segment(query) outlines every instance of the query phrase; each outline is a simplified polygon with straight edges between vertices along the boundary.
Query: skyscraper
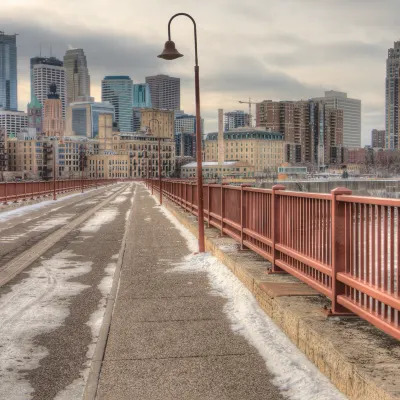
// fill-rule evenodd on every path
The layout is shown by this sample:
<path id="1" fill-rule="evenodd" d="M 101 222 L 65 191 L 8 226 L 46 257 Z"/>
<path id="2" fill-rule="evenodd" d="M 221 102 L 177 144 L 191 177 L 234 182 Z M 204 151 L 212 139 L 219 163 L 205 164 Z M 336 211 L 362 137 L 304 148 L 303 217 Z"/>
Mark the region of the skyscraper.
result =
<path id="1" fill-rule="evenodd" d="M 47 99 L 44 103 L 44 107 L 43 130 L 46 136 L 52 136 L 61 137 L 64 135 L 65 127 L 65 120 L 62 115 L 62 103 L 58 94 L 56 84 L 52 83 L 49 88 Z"/>
<path id="2" fill-rule="evenodd" d="M 6 35 L 4 32 L 0 31 L 0 109 L 15 111 L 18 109 L 17 88 L 17 57 L 16 34 L 10 35 Z"/>
<path id="3" fill-rule="evenodd" d="M 395 149 L 399 149 L 399 133 L 400 129 L 399 110 L 400 84 L 400 41 L 394 42 L 394 48 L 390 48 L 388 51 L 388 57 L 386 61 L 386 74 L 385 97 L 386 135 L 386 148 Z"/>
<path id="4" fill-rule="evenodd" d="M 146 77 L 146 83 L 149 84 L 150 90 L 151 99 L 153 108 L 161 109 L 174 110 L 180 110 L 180 78 L 176 78 L 165 75 L 157 75 L 153 76 Z"/>
<path id="5" fill-rule="evenodd" d="M 315 98 L 312 100 L 318 101 L 322 101 L 330 108 L 343 110 L 343 146 L 348 148 L 357 147 L 361 147 L 361 100 L 348 98 L 347 93 L 330 90 L 325 92 L 325 97 Z"/>
<path id="6" fill-rule="evenodd" d="M 133 116 L 132 112 L 133 104 L 133 82 L 129 76 L 106 76 L 102 81 L 102 103 L 107 101 L 114 106 L 114 120 L 118 125 L 120 132 L 131 132 L 132 126 L 132 120 Z"/>
<path id="7" fill-rule="evenodd" d="M 249 126 L 250 124 L 250 119 L 249 114 L 244 112 L 245 111 L 238 110 L 236 111 L 228 112 L 224 114 L 224 126 L 225 124 L 224 130 L 227 131 L 241 127 Z"/>
<path id="8" fill-rule="evenodd" d="M 43 128 L 42 123 L 42 111 L 43 107 L 42 105 L 34 95 L 32 100 L 31 98 L 31 101 L 28 105 L 27 110 L 28 108 L 28 128 L 30 128 L 35 129 L 36 133 L 41 133 Z"/>
<path id="9" fill-rule="evenodd" d="M 64 65 L 66 72 L 67 94 L 67 104 L 79 101 L 93 101 L 90 97 L 90 76 L 88 71 L 87 62 L 83 49 L 69 49 L 64 56 Z"/>
<path id="10" fill-rule="evenodd" d="M 63 62 L 54 57 L 35 57 L 31 59 L 31 100 L 35 95 L 37 99 L 43 106 L 46 99 L 47 100 L 50 87 L 53 83 L 56 85 L 58 95 L 59 95 L 62 105 L 62 118 L 65 119 L 66 113 L 66 84 L 65 69 L 63 66 Z M 43 113 L 41 117 L 45 117 Z M 43 111 L 44 114 L 44 107 Z"/>
<path id="11" fill-rule="evenodd" d="M 139 84 L 134 84 L 133 87 L 133 107 L 136 108 L 151 108 L 152 104 L 150 92 L 150 88 L 149 84 L 145 83 L 141 83 Z"/>

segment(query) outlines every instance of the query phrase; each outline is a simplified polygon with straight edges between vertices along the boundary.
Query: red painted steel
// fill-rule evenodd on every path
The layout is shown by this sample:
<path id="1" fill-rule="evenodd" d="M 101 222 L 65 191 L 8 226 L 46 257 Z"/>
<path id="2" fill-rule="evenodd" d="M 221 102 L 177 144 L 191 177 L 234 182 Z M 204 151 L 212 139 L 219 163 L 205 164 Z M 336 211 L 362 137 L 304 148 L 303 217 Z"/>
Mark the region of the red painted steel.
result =
<path id="1" fill-rule="evenodd" d="M 55 183 L 55 190 L 53 181 L 40 181 L 18 182 L 0 182 L 0 204 L 6 204 L 11 201 L 16 202 L 24 200 L 50 196 L 54 195 L 54 189 L 56 193 L 62 193 L 82 189 L 82 185 L 81 180 L 57 180 Z M 88 179 L 83 181 L 83 187 L 87 188 L 92 187 L 96 187 L 96 182 L 99 185 L 106 185 L 119 181 L 116 179 L 100 179 L 96 181 Z"/>
<path id="2" fill-rule="evenodd" d="M 338 188 L 327 194 L 286 192 L 283 186 L 277 185 L 271 190 L 223 185 L 207 184 L 203 189 L 205 195 L 204 214 L 209 226 L 213 226 L 236 240 L 244 248 L 249 248 L 272 262 L 273 272 L 286 272 L 295 276 L 332 300 L 332 314 L 355 313 L 387 333 L 400 340 L 400 200 L 353 196 L 347 188 Z M 163 194 L 191 213 L 197 214 L 197 185 L 191 181 L 168 180 L 163 186 Z M 4 201 L 4 187 L 0 186 L 0 201 Z M 9 186 L 9 193 L 15 196 L 15 187 Z M 156 189 L 157 182 L 151 182 Z"/>

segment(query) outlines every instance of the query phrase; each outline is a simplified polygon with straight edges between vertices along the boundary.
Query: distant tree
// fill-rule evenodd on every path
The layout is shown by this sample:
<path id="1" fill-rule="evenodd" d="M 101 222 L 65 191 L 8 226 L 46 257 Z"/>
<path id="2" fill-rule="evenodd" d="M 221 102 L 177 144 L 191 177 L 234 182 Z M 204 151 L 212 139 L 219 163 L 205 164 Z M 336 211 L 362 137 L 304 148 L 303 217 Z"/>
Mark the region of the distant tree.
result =
<path id="1" fill-rule="evenodd" d="M 342 178 L 344 179 L 348 179 L 349 175 L 346 169 L 344 171 L 343 169 Z"/>

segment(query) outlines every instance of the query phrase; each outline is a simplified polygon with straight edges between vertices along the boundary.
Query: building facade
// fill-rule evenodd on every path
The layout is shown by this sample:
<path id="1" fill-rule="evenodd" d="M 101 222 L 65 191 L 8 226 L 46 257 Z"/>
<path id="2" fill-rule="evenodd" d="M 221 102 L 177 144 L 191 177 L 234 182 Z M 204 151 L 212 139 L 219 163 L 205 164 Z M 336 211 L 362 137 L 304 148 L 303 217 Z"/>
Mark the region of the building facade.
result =
<path id="1" fill-rule="evenodd" d="M 33 82 L 33 94 L 43 106 L 49 92 L 50 85 L 54 83 L 57 88 L 57 92 L 62 105 L 62 118 L 66 119 L 66 112 L 67 94 L 65 68 L 61 66 L 63 62 L 53 57 L 49 58 L 37 58 L 31 59 L 31 63 Z M 33 64 L 35 60 L 39 63 Z"/>
<path id="2" fill-rule="evenodd" d="M 166 138 L 173 140 L 174 138 L 175 121 L 174 120 L 174 112 L 169 110 L 164 110 L 158 109 L 152 108 L 154 109 L 141 109 L 141 128 L 145 130 L 151 130 L 152 136 Z"/>
<path id="3" fill-rule="evenodd" d="M 139 84 L 133 84 L 133 107 L 136 108 L 152 108 L 152 104 L 150 92 L 150 87 L 148 83 L 141 83 Z"/>
<path id="4" fill-rule="evenodd" d="M 400 118 L 399 111 L 400 87 L 400 41 L 394 42 L 394 47 L 388 50 L 388 57 L 386 61 L 385 99 L 385 112 L 386 148 L 393 149 L 399 149 Z"/>
<path id="5" fill-rule="evenodd" d="M 112 125 L 112 117 L 109 115 L 100 115 L 99 122 L 99 149 L 98 156 L 88 158 L 89 172 L 93 174 L 100 165 L 104 165 L 104 170 L 105 178 L 112 177 L 118 177 L 115 174 L 123 174 L 119 177 L 136 178 L 153 177 L 158 177 L 158 152 L 159 138 L 154 136 L 143 133 L 122 133 L 114 131 Z M 175 168 L 175 142 L 171 138 L 165 137 L 160 139 L 161 165 L 161 170 L 162 176 L 171 176 Z M 126 159 L 128 163 L 120 163 Z M 125 167 L 120 170 L 119 167 Z"/>
<path id="6" fill-rule="evenodd" d="M 223 132 L 224 161 L 240 161 L 245 162 L 254 168 L 255 174 L 261 174 L 266 170 L 277 167 L 285 161 L 285 143 L 283 139 L 283 135 L 278 132 L 273 132 L 251 128 L 240 128 L 235 131 Z M 204 158 L 206 162 L 211 162 L 218 161 L 219 153 L 219 146 L 221 142 L 218 141 L 218 133 L 208 133 L 204 142 Z"/>
<path id="7" fill-rule="evenodd" d="M 66 72 L 67 96 L 67 104 L 79 101 L 91 101 L 90 94 L 90 77 L 87 64 L 87 60 L 85 55 L 83 49 L 69 49 L 64 56 L 64 65 Z"/>
<path id="8" fill-rule="evenodd" d="M 347 93 L 330 90 L 325 92 L 325 97 L 315 98 L 312 100 L 317 101 L 323 101 L 328 108 L 338 109 L 343 111 L 343 146 L 348 148 L 353 147 L 361 147 L 361 100 L 349 98 L 347 97 Z"/>
<path id="9" fill-rule="evenodd" d="M 0 109 L 6 110 L 17 111 L 18 109 L 17 80 L 17 55 L 16 34 L 10 35 L 6 35 L 4 32 L 0 31 Z"/>
<path id="10" fill-rule="evenodd" d="M 195 115 L 183 114 L 185 113 L 181 114 L 175 115 L 175 128 L 174 130 L 175 134 L 183 132 L 185 133 L 196 134 L 196 117 Z M 204 120 L 205 119 L 201 118 L 201 135 L 203 138 L 204 132 Z"/>
<path id="11" fill-rule="evenodd" d="M 224 130 L 227 131 L 238 128 L 242 127 L 246 127 L 250 126 L 250 118 L 249 114 L 244 112 L 244 111 L 239 110 L 235 110 L 237 111 L 228 112 L 224 114 Z"/>
<path id="12" fill-rule="evenodd" d="M 44 103 L 43 112 L 44 116 L 43 121 L 43 132 L 45 136 L 52 137 L 60 137 L 64 136 L 65 130 L 65 120 L 62 113 L 62 103 L 58 93 L 55 83 L 51 84 L 47 99 Z"/>
<path id="13" fill-rule="evenodd" d="M 131 132 L 132 128 L 133 118 L 132 110 L 133 106 L 133 84 L 131 78 L 128 76 L 106 76 L 102 81 L 102 102 L 110 102 L 114 108 L 114 120 L 117 124 L 120 132 Z"/>
<path id="14" fill-rule="evenodd" d="M 28 105 L 27 107 L 28 115 L 28 128 L 30 128 L 34 129 L 37 134 L 43 133 L 42 132 L 43 126 L 42 119 L 43 111 L 43 107 L 42 105 L 37 98 L 33 94 L 31 101 Z"/>
<path id="15" fill-rule="evenodd" d="M 28 127 L 28 117 L 27 113 L 19 111 L 0 111 L 0 129 L 4 129 L 7 136 L 16 136 L 23 129 Z"/>
<path id="16" fill-rule="evenodd" d="M 241 161 L 226 161 L 221 164 L 217 162 L 202 162 L 203 179 L 212 179 L 228 177 L 233 178 L 249 178 L 255 176 L 254 171 L 254 167 L 245 162 Z M 197 170 L 197 162 L 192 162 L 182 166 L 181 169 L 181 177 L 186 179 L 191 178 L 195 178 Z"/>
<path id="17" fill-rule="evenodd" d="M 89 101 L 85 102 L 76 102 L 69 105 L 67 109 L 66 132 L 68 135 L 72 134 L 78 136 L 84 136 L 90 138 L 97 138 L 99 131 L 99 116 L 102 114 L 110 114 L 114 119 L 114 108 L 112 104 L 108 102 L 94 102 Z"/>
<path id="18" fill-rule="evenodd" d="M 182 132 L 178 133 L 175 133 L 175 142 L 176 156 L 182 158 L 187 157 L 196 158 L 196 135 L 193 133 L 189 133 Z"/>
<path id="19" fill-rule="evenodd" d="M 180 110 L 180 102 L 181 98 L 180 93 L 180 78 L 171 77 L 166 75 L 156 75 L 152 76 L 146 77 L 146 84 L 148 84 L 150 88 L 150 94 L 152 103 L 152 107 L 157 109 L 176 110 Z"/>
<path id="20" fill-rule="evenodd" d="M 381 130 L 373 129 L 371 133 L 371 139 L 372 147 L 375 148 L 385 148 L 386 146 L 386 132 L 385 130 Z"/>
<path id="21" fill-rule="evenodd" d="M 286 143 L 285 154 L 285 161 L 295 164 L 308 164 L 320 167 L 331 164 L 341 163 L 342 161 L 344 134 L 344 114 L 343 110 L 327 106 L 324 101 L 316 101 L 312 100 L 291 102 L 289 101 L 278 101 L 266 100 L 259 104 L 258 111 L 258 119 L 262 127 L 269 131 L 281 133 Z"/>

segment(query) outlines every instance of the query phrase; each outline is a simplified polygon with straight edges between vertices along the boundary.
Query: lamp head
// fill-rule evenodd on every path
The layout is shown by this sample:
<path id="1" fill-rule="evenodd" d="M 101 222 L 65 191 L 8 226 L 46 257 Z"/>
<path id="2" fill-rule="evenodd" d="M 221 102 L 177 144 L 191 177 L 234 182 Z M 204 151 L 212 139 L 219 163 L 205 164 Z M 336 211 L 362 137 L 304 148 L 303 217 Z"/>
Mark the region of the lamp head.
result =
<path id="1" fill-rule="evenodd" d="M 173 60 L 178 58 L 183 57 L 183 55 L 179 53 L 180 52 L 176 49 L 175 44 L 173 41 L 168 40 L 165 44 L 165 46 L 163 51 L 159 56 L 158 54 L 158 58 L 161 58 L 165 60 Z"/>

